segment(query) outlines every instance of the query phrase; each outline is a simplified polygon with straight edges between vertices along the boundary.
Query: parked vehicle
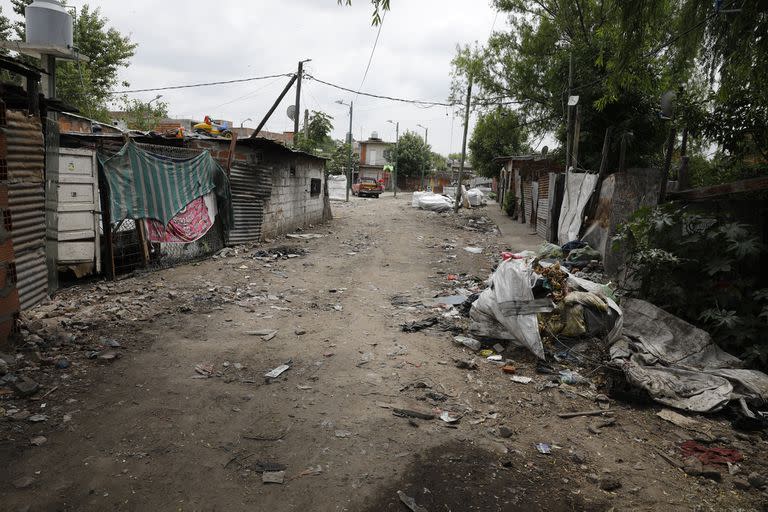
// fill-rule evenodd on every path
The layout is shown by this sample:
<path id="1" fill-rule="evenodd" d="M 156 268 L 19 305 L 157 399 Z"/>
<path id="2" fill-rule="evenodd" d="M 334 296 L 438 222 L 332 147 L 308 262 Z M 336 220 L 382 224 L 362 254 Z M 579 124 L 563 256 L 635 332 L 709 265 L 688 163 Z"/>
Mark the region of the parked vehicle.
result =
<path id="1" fill-rule="evenodd" d="M 352 194 L 362 197 L 363 196 L 373 196 L 377 198 L 384 191 L 384 187 L 382 183 L 371 177 L 360 177 L 352 184 Z"/>

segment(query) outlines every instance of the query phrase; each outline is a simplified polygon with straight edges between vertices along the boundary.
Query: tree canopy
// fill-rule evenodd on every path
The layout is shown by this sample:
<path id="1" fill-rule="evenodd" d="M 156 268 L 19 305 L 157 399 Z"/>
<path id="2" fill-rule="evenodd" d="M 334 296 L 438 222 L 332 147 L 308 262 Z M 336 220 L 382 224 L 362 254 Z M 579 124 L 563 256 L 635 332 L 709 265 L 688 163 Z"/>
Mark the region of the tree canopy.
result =
<path id="1" fill-rule="evenodd" d="M 121 100 L 122 109 L 124 113 L 124 119 L 129 129 L 136 130 L 147 131 L 156 129 L 161 120 L 168 117 L 168 107 L 167 103 L 160 101 L 145 102 L 137 99 L 131 99 L 125 96 Z"/>
<path id="2" fill-rule="evenodd" d="M 397 168 L 398 176 L 417 177 L 421 176 L 422 171 L 426 172 L 430 170 L 430 164 L 432 160 L 432 152 L 430 147 L 419 134 L 411 131 L 407 131 L 400 136 L 397 145 L 390 148 L 386 154 L 386 159 L 390 162 L 397 164 Z"/>
<path id="3" fill-rule="evenodd" d="M 295 147 L 303 151 L 329 156 L 337 149 L 337 145 L 330 136 L 333 126 L 333 117 L 323 112 L 316 111 L 312 111 L 309 116 L 309 121 L 306 127 L 306 136 L 305 130 L 301 130 L 295 137 Z"/>
<path id="4" fill-rule="evenodd" d="M 470 160 L 475 171 L 483 177 L 498 177 L 500 166 L 493 163 L 494 157 L 526 153 L 531 149 L 527 143 L 528 135 L 526 128 L 521 125 L 520 116 L 510 109 L 503 107 L 498 107 L 480 115 L 478 119 L 469 142 Z"/>
<path id="5" fill-rule="evenodd" d="M 614 0 L 580 0 L 572 3 L 555 0 L 493 0 L 493 4 L 508 21 L 508 28 L 494 32 L 482 48 L 460 48 L 454 61 L 454 98 L 462 92 L 467 75 L 472 75 L 477 92 L 472 105 L 482 111 L 510 104 L 532 135 L 554 134 L 564 147 L 569 61 L 573 62 L 573 95 L 578 95 L 581 108 L 580 167 L 597 168 L 604 134 L 610 126 L 614 133 L 609 149 L 609 168 L 616 166 L 622 139 L 627 143 L 627 166 L 660 165 L 667 130 L 685 126 L 700 148 L 714 142 L 731 157 L 743 158 L 760 153 L 765 160 L 768 143 L 768 73 L 765 63 L 768 58 L 768 2 L 702 2 L 695 0 L 652 0 L 641 2 Z M 659 118 L 659 98 L 666 90 L 677 93 L 675 118 L 670 122 Z"/>
<path id="6" fill-rule="evenodd" d="M 80 54 L 89 58 L 90 62 L 76 61 L 58 61 L 57 66 L 57 96 L 66 103 L 72 105 L 85 115 L 105 122 L 109 120 L 108 105 L 113 99 L 112 92 L 117 85 L 128 86 L 127 82 L 119 83 L 118 76 L 120 68 L 128 66 L 137 46 L 117 30 L 108 26 L 108 19 L 102 15 L 100 9 L 92 9 L 86 4 L 80 8 L 74 20 L 73 31 L 74 45 Z M 12 0 L 13 11 L 23 18 L 14 24 L 16 37 L 23 40 L 25 33 L 25 27 L 23 19 L 25 7 L 33 0 Z M 0 14 L 0 37 L 9 37 L 9 32 L 3 32 L 2 27 L 9 21 Z"/>

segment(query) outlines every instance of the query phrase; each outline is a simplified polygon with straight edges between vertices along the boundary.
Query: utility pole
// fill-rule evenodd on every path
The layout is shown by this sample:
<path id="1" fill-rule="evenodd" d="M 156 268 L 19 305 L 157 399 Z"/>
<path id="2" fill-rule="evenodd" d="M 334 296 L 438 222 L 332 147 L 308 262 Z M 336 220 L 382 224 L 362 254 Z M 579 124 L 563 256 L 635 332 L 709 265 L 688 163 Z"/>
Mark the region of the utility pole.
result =
<path id="1" fill-rule="evenodd" d="M 303 73 L 303 63 L 311 61 L 311 58 L 298 62 L 296 95 L 295 104 L 294 131 L 294 144 L 299 131 L 299 116 L 301 111 L 300 108 L 300 100 L 301 88 Z"/>
<path id="2" fill-rule="evenodd" d="M 308 129 L 309 123 L 309 110 L 305 108 L 304 115 L 304 136 L 305 140 L 308 140 L 308 135 L 309 127 Z"/>
<path id="3" fill-rule="evenodd" d="M 394 123 L 391 119 L 386 122 L 391 123 L 396 125 L 396 143 L 395 147 L 396 155 L 395 153 L 394 172 L 394 178 L 393 182 L 394 184 L 393 189 L 394 193 L 394 197 L 396 197 L 397 191 L 397 180 L 398 168 L 399 146 L 399 122 Z"/>
<path id="4" fill-rule="evenodd" d="M 346 201 L 349 202 L 349 194 L 351 189 L 353 172 L 352 174 L 352 147 L 353 137 L 352 133 L 353 111 L 353 101 L 350 101 L 349 106 L 349 131 L 347 137 L 347 141 L 349 145 L 348 150 L 347 180 L 346 195 Z M 346 105 L 348 104 L 341 100 L 337 100 L 336 104 Z"/>
<path id="5" fill-rule="evenodd" d="M 425 171 L 425 167 L 430 164 L 429 163 L 429 158 L 422 167 L 421 172 L 421 177 L 420 184 L 421 190 L 425 189 L 424 185 Z M 428 128 L 420 124 L 417 125 L 417 126 L 425 129 L 425 147 L 428 147 Z"/>
<path id="6" fill-rule="evenodd" d="M 567 109 L 567 121 L 566 132 L 567 136 L 566 145 L 566 154 L 565 167 L 567 172 L 570 166 L 571 160 L 571 109 L 570 100 L 573 78 L 573 57 L 572 52 L 569 55 L 569 67 Z"/>
<path id="7" fill-rule="evenodd" d="M 465 163 L 468 126 L 473 79 L 470 73 L 468 80 L 468 85 L 466 102 L 464 120 L 464 124 L 462 148 L 459 171 L 459 177 L 457 186 L 456 199 L 454 207 L 454 212 L 457 213 L 460 206 L 461 198 L 461 192 L 463 176 L 463 172 Z"/>
<path id="8" fill-rule="evenodd" d="M 249 138 L 256 138 L 261 130 L 269 119 L 282 100 L 288 92 L 294 83 L 297 79 L 297 75 L 293 75 L 286 86 L 280 94 L 269 110 L 265 115 Z"/>

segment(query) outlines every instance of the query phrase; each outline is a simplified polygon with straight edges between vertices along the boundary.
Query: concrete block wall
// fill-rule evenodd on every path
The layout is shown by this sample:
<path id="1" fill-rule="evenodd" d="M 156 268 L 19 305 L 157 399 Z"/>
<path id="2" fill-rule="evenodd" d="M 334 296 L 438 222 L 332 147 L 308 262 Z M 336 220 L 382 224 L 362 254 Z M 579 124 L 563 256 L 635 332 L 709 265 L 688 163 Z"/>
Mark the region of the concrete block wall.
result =
<path id="1" fill-rule="evenodd" d="M 320 160 L 295 156 L 292 163 L 286 165 L 285 158 L 278 162 L 264 162 L 272 166 L 272 191 L 270 197 L 265 200 L 264 215 L 262 226 L 262 238 L 273 238 L 279 235 L 291 232 L 300 227 L 304 228 L 321 223 L 323 219 L 324 195 L 324 163 Z M 312 197 L 310 192 L 311 182 L 313 178 L 322 180 L 320 194 Z M 291 165 L 295 166 L 295 172 L 292 176 Z"/>

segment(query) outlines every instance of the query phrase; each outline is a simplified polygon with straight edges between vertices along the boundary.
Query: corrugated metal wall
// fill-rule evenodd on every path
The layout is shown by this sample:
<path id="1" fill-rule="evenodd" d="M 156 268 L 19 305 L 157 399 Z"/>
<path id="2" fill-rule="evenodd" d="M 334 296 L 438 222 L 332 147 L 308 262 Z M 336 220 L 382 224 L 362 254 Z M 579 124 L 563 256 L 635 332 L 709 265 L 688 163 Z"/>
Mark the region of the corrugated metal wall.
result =
<path id="1" fill-rule="evenodd" d="M 38 303 L 46 297 L 48 290 L 48 279 L 45 250 L 46 234 L 44 174 L 45 162 L 44 140 L 41 123 L 37 117 L 27 117 L 23 112 L 7 111 L 6 124 L 0 127 L 3 137 L 2 150 L 6 153 L 5 157 L 8 188 L 8 202 L 11 215 L 10 224 L 14 251 L 18 293 L 22 311 Z"/>
<path id="2" fill-rule="evenodd" d="M 227 235 L 227 245 L 235 245 L 259 241 L 261 237 L 262 225 L 264 217 L 264 199 L 270 196 L 272 185 L 272 173 L 269 168 L 243 162 L 235 162 L 230 172 L 230 181 L 234 219 L 234 226 Z"/>

